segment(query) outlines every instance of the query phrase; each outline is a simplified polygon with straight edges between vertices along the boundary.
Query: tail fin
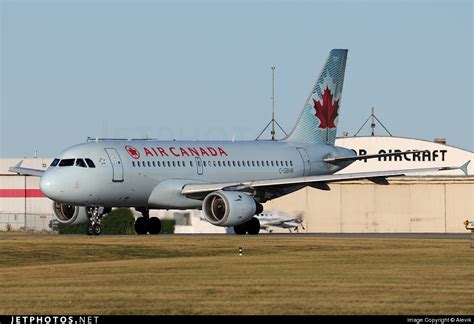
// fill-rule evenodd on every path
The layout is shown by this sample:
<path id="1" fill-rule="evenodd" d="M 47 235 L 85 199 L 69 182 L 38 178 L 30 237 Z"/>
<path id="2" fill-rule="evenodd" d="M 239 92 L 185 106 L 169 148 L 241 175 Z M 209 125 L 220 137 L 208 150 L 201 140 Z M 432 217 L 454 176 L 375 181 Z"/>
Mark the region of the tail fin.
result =
<path id="1" fill-rule="evenodd" d="M 328 58 L 317 80 L 298 120 L 292 131 L 284 140 L 290 142 L 318 143 L 334 145 L 336 136 L 336 130 L 339 114 L 347 55 L 348 50 L 344 49 L 332 49 Z"/>

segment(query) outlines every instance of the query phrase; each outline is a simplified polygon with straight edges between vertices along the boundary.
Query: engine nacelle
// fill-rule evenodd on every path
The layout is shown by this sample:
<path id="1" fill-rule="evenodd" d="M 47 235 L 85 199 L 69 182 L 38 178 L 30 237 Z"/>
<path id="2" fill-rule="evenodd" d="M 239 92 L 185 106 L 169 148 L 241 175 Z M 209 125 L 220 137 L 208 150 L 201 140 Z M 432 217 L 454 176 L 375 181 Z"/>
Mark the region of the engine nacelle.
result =
<path id="1" fill-rule="evenodd" d="M 69 225 L 73 225 L 82 224 L 88 222 L 88 219 L 86 207 L 83 207 L 66 204 L 65 203 L 53 202 L 53 211 L 56 218 L 60 223 Z"/>
<path id="2" fill-rule="evenodd" d="M 257 206 L 256 202 L 252 197 L 245 193 L 233 191 L 224 191 L 221 190 L 211 193 L 206 196 L 203 202 L 203 214 L 212 225 L 229 227 L 238 225 L 248 221 L 256 214 Z"/>

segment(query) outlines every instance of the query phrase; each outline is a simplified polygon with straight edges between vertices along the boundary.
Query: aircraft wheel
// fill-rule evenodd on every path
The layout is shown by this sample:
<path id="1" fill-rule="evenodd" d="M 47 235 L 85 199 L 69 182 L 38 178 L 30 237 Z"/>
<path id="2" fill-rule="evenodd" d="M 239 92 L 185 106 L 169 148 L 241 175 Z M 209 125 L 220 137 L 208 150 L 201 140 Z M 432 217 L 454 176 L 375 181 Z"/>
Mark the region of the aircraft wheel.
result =
<path id="1" fill-rule="evenodd" d="M 101 225 L 97 224 L 96 224 L 91 227 L 93 227 L 93 231 L 94 235 L 100 235 L 102 231 L 102 229 Z"/>
<path id="2" fill-rule="evenodd" d="M 139 217 L 135 222 L 135 229 L 136 233 L 140 235 L 148 233 L 147 232 L 147 223 L 145 218 L 143 217 Z"/>
<path id="3" fill-rule="evenodd" d="M 260 229 L 260 223 L 258 219 L 254 217 L 255 218 L 253 218 L 244 225 L 246 225 L 248 234 L 253 235 L 255 235 L 259 233 Z"/>
<path id="4" fill-rule="evenodd" d="M 92 235 L 94 234 L 94 230 L 93 225 L 89 225 L 87 229 L 87 235 Z"/>
<path id="5" fill-rule="evenodd" d="M 149 233 L 152 234 L 159 234 L 161 230 L 161 221 L 156 217 L 151 217 L 149 220 L 147 225 Z"/>
<path id="6" fill-rule="evenodd" d="M 243 235 L 246 234 L 246 228 L 245 223 L 243 224 L 241 224 L 233 227 L 235 234 L 239 235 Z"/>

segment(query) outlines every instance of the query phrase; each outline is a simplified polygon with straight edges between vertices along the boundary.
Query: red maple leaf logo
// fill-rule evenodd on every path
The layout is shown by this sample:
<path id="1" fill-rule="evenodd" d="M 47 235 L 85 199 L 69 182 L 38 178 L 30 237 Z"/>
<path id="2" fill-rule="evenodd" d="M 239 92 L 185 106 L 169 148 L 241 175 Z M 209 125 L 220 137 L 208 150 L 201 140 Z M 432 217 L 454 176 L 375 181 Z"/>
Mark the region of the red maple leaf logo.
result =
<path id="1" fill-rule="evenodd" d="M 333 103 L 333 97 L 328 87 L 327 86 L 322 95 L 322 103 L 313 99 L 314 107 L 316 111 L 315 115 L 320 121 L 319 128 L 334 128 L 336 127 L 334 123 L 335 120 L 338 115 L 339 103 L 339 99 Z"/>
<path id="2" fill-rule="evenodd" d="M 130 146 L 126 145 L 128 146 L 125 146 L 125 148 L 132 158 L 137 159 L 141 158 L 140 157 L 140 154 L 138 150 L 134 147 Z"/>

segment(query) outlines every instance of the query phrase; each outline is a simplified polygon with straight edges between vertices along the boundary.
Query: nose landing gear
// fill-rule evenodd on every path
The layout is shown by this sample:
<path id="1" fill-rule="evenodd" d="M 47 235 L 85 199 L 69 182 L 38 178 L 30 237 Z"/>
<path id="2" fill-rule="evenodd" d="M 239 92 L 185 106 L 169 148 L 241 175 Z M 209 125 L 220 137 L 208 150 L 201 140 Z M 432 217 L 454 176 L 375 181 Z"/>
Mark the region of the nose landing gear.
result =
<path id="1" fill-rule="evenodd" d="M 100 235 L 102 231 L 101 223 L 101 219 L 104 214 L 105 208 L 103 207 L 89 207 L 86 209 L 89 220 L 89 221 L 87 229 L 87 235 Z"/>

